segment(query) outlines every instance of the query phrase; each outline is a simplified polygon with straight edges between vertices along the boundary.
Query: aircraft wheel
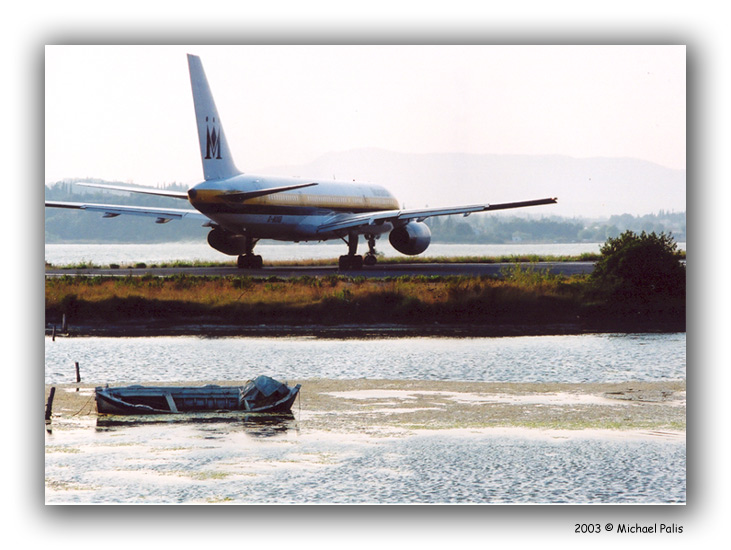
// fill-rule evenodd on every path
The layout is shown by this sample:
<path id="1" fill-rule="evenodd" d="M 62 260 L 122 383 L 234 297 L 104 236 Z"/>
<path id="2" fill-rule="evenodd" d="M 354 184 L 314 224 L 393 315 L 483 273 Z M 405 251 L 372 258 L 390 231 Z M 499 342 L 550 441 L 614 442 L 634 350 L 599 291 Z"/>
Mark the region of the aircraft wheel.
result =
<path id="1" fill-rule="evenodd" d="M 246 255 L 239 255 L 237 261 L 237 267 L 240 269 L 261 269 L 263 266 L 263 258 L 259 255 L 248 254 Z"/>
<path id="2" fill-rule="evenodd" d="M 363 264 L 363 257 L 358 255 L 344 255 L 339 257 L 339 270 L 357 269 L 361 269 Z"/>
<path id="3" fill-rule="evenodd" d="M 377 257 L 373 254 L 366 254 L 363 258 L 363 264 L 367 266 L 371 266 L 376 265 L 377 261 Z"/>

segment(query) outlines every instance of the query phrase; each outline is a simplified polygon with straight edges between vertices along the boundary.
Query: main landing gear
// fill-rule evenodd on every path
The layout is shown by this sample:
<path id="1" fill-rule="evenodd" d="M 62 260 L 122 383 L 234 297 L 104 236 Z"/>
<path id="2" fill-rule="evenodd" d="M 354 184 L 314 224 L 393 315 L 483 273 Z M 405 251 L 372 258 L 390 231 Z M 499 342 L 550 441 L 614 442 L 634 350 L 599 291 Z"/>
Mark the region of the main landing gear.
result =
<path id="1" fill-rule="evenodd" d="M 366 239 L 370 250 L 364 256 L 356 255 L 359 235 L 355 233 L 350 233 L 346 242 L 348 245 L 348 254 L 339 257 L 339 270 L 356 270 L 361 269 L 363 265 L 371 266 L 377 264 L 377 259 L 375 247 L 375 243 L 376 237 L 372 235 L 366 235 Z"/>
<path id="2" fill-rule="evenodd" d="M 258 240 L 251 237 L 245 237 L 245 246 L 246 250 L 245 254 L 238 256 L 237 263 L 237 267 L 240 269 L 261 269 L 263 265 L 262 256 L 253 254 L 253 249 Z"/>

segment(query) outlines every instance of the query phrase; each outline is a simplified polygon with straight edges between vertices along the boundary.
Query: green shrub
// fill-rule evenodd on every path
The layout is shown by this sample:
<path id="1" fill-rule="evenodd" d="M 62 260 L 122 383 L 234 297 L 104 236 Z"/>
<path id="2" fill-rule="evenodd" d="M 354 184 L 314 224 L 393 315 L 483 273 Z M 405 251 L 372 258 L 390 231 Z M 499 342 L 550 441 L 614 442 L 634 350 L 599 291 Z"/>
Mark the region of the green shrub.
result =
<path id="1" fill-rule="evenodd" d="M 639 299 L 644 300 L 661 297 L 685 297 L 685 267 L 681 264 L 677 246 L 671 235 L 663 233 L 659 234 L 642 232 L 639 236 L 631 231 L 626 231 L 616 238 L 609 238 L 600 250 L 601 255 L 590 278 L 600 291 L 606 292 L 618 299 Z"/>

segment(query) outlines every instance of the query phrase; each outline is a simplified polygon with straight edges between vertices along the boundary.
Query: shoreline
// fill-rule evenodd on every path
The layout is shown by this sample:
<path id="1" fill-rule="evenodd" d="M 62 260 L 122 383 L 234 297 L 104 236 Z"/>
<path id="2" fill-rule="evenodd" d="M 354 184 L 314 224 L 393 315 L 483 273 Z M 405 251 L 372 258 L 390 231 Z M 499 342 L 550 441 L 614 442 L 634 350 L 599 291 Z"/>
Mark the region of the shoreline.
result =
<path id="1" fill-rule="evenodd" d="M 418 337 L 466 337 L 549 336 L 612 333 L 670 333 L 685 332 L 685 326 L 674 323 L 608 323 L 603 326 L 588 326 L 578 323 L 532 324 L 441 324 L 417 325 L 393 324 L 297 325 L 282 324 L 236 325 L 217 323 L 180 323 L 145 321 L 141 322 L 70 325 L 66 333 L 62 333 L 56 328 L 55 337 L 159 337 L 163 336 L 246 337 L 285 337 L 292 336 L 326 338 L 395 338 Z M 45 336 L 54 337 L 54 328 L 46 326 Z"/>

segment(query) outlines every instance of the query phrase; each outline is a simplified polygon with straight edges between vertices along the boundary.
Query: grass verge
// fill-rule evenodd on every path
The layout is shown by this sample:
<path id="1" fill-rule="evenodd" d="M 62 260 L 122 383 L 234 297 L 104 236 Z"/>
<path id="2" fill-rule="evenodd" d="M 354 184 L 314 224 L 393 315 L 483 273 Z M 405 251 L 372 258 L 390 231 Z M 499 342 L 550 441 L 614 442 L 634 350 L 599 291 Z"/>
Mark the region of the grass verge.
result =
<path id="1" fill-rule="evenodd" d="M 652 300 L 641 302 L 618 303 L 603 297 L 594 288 L 587 276 L 562 276 L 518 264 L 504 270 L 500 278 L 455 276 L 415 276 L 377 279 L 339 276 L 286 278 L 216 277 L 177 275 L 166 277 L 145 276 L 105 277 L 65 276 L 46 279 L 46 323 L 59 324 L 64 315 L 71 324 L 150 322 L 223 324 L 247 326 L 274 324 L 335 326 L 339 325 L 406 324 L 410 325 L 455 324 L 483 325 L 510 324 L 532 325 L 573 324 L 587 329 L 626 326 L 628 330 L 659 329 L 672 325 L 677 330 L 685 330 L 685 301 Z"/>

